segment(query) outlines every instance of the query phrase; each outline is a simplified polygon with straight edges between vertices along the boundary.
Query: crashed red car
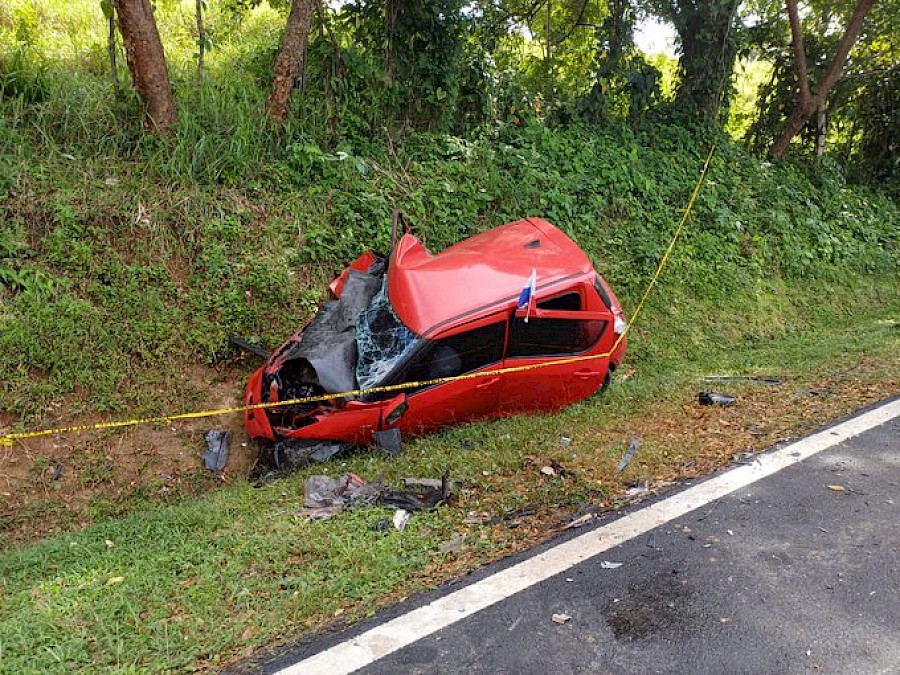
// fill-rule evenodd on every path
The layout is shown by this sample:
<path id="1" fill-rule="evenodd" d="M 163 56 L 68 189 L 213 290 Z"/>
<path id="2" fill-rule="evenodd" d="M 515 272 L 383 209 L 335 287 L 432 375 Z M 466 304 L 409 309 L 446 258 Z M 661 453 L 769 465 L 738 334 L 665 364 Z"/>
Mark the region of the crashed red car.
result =
<path id="1" fill-rule="evenodd" d="M 323 305 L 310 323 L 281 346 L 249 379 L 244 400 L 247 405 L 280 401 L 539 364 L 541 368 L 462 379 L 399 391 L 365 393 L 360 396 L 246 411 L 243 418 L 250 437 L 275 443 L 275 464 L 294 465 L 327 457 L 349 445 L 379 444 L 388 449 L 399 447 L 399 437 L 419 436 L 444 426 L 485 418 L 555 410 L 588 397 L 609 382 L 610 372 L 620 364 L 626 347 L 624 318 L 618 299 L 581 249 L 564 233 L 543 219 L 527 218 L 478 234 L 433 256 L 409 231 L 398 237 L 396 216 L 392 249 L 387 259 L 369 251 L 353 263 L 331 284 L 333 299 Z M 609 353 L 619 340 L 611 356 L 565 364 L 572 357 Z"/>

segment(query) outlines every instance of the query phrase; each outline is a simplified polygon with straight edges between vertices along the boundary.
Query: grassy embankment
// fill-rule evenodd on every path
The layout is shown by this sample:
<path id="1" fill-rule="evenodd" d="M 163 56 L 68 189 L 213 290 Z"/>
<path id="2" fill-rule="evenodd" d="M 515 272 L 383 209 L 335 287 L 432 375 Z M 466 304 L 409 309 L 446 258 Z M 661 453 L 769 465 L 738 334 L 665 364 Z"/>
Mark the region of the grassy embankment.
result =
<path id="1" fill-rule="evenodd" d="M 734 453 L 758 449 L 900 390 L 900 251 L 900 213 L 894 203 L 866 189 L 849 187 L 831 169 L 766 165 L 723 139 L 690 225 L 632 337 L 627 364 L 609 393 L 554 415 L 467 426 L 412 443 L 393 461 L 369 451 L 255 489 L 242 478 L 254 450 L 236 441 L 224 485 L 198 468 L 203 432 L 214 423 L 240 429 L 235 418 L 125 432 L 63 436 L 1 448 L 0 669 L 6 672 L 211 668 L 280 636 L 366 615 L 377 606 L 544 539 L 582 507 L 614 508 L 624 500 L 625 481 L 669 481 L 707 472 L 728 462 Z M 227 350 L 225 337 L 233 332 L 274 346 L 309 316 L 329 275 L 364 248 L 386 245 L 390 208 L 402 207 L 433 250 L 526 213 L 545 216 L 567 230 L 591 255 L 630 311 L 657 263 L 692 187 L 709 139 L 675 127 L 568 129 L 494 127 L 468 139 L 422 134 L 344 144 L 345 159 L 320 151 L 313 128 L 271 133 L 258 122 L 264 94 L 253 79 L 191 89 L 188 65 L 174 64 L 182 114 L 176 136 L 160 142 L 141 136 L 127 107 L 113 108 L 106 103 L 102 43 L 44 73 L 23 67 L 17 100 L 4 102 L 0 128 L 0 426 L 18 428 L 184 410 L 236 402 L 252 363 Z M 448 467 L 463 487 L 455 505 L 415 517 L 405 532 L 384 535 L 369 529 L 385 512 L 358 509 L 321 524 L 292 516 L 302 505 L 302 482 L 309 473 L 354 471 L 367 478 L 438 474 Z M 726 373 L 778 375 L 786 384 L 729 383 L 739 401 L 733 409 L 701 409 L 693 403 L 703 374 Z M 630 438 L 644 439 L 639 456 L 622 476 L 613 471 Z M 460 531 L 467 537 L 460 552 L 440 554 L 438 545 Z M 462 524 L 470 510 L 500 516 L 492 525 Z M 539 469 L 555 459 L 575 476 L 546 476 Z M 248 40 L 272 40 L 261 22 L 247 27 Z M 254 64 L 251 49 L 215 56 Z"/>
<path id="2" fill-rule="evenodd" d="M 185 496 L 216 487 L 197 467 L 204 423 L 116 435 L 80 435 L 12 448 L 14 465 L 33 464 L 7 491 L 4 521 L 11 548 L 2 555 L 2 656 L 4 669 L 183 668 L 213 663 L 334 618 L 363 616 L 380 604 L 545 538 L 582 504 L 616 507 L 628 480 L 673 480 L 719 467 L 736 452 L 759 448 L 900 389 L 898 353 L 897 210 L 890 202 L 827 177 L 814 182 L 796 168 L 764 166 L 724 141 L 685 237 L 633 336 L 624 382 L 616 381 L 611 392 L 556 415 L 465 427 L 413 443 L 397 461 L 368 452 L 256 489 L 238 477 L 208 496 Z M 61 160 L 24 168 L 4 207 L 17 245 L 4 261 L 31 282 L 5 289 L 0 341 L 7 420 L 26 425 L 174 410 L 236 400 L 250 365 L 224 349 L 225 335 L 237 332 L 273 344 L 303 320 L 333 267 L 369 244 L 384 244 L 389 207 L 402 206 L 435 250 L 470 233 L 527 213 L 543 214 L 563 226 L 587 249 L 631 309 L 667 241 L 700 164 L 700 143 L 678 129 L 659 127 L 641 136 L 622 131 L 503 130 L 474 141 L 424 136 L 410 138 L 395 157 L 373 155 L 335 163 L 307 145 L 293 147 L 246 187 L 158 182 L 134 176 L 137 163 L 118 160 L 84 168 Z M 364 476 L 437 475 L 446 467 L 465 485 L 455 506 L 415 516 L 409 530 L 384 536 L 369 529 L 383 513 L 362 509 L 321 524 L 295 519 L 307 473 L 355 471 Z M 786 385 L 729 384 L 740 405 L 730 410 L 701 410 L 693 404 L 700 375 L 717 372 L 760 373 L 787 378 Z M 614 464 L 632 436 L 644 438 L 638 460 L 620 477 Z M 491 525 L 462 525 L 469 511 L 514 514 Z M 468 536 L 462 552 L 439 555 L 437 545 L 459 531 Z M 577 477 L 545 477 L 539 468 L 555 458 Z M 13 541 L 57 530 L 40 544 Z M 55 464 L 65 464 L 61 481 L 49 479 Z M 142 456 L 140 472 L 121 475 Z M 562 435 L 575 439 L 568 449 L 557 445 Z"/>

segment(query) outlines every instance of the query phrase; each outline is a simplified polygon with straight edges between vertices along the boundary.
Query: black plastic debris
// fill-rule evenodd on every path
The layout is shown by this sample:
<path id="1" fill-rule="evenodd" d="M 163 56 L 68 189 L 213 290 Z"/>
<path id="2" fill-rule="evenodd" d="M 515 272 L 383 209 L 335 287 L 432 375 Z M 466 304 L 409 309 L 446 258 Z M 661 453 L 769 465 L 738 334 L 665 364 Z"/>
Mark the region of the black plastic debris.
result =
<path id="1" fill-rule="evenodd" d="M 221 471 L 226 465 L 228 458 L 230 444 L 231 432 L 226 430 L 211 429 L 206 433 L 205 438 L 208 445 L 207 449 L 202 455 L 206 468 L 211 471 Z"/>
<path id="2" fill-rule="evenodd" d="M 268 360 L 271 356 L 271 352 L 260 345 L 243 339 L 236 336 L 229 336 L 228 340 L 230 344 L 255 355 L 264 360 Z"/>
<path id="3" fill-rule="evenodd" d="M 417 489 L 401 490 L 383 490 L 378 499 L 378 503 L 383 506 L 410 511 L 435 509 L 438 505 L 448 502 L 451 498 L 453 487 L 449 477 L 449 472 L 445 472 L 441 480 L 440 488 L 421 486 Z"/>
<path id="4" fill-rule="evenodd" d="M 736 398 L 726 394 L 702 391 L 698 395 L 698 401 L 700 405 L 716 405 L 724 407 L 730 406 L 736 404 Z"/>
<path id="5" fill-rule="evenodd" d="M 397 455 L 402 449 L 402 439 L 400 429 L 397 428 L 374 432 L 375 445 L 390 455 Z"/>
<path id="6" fill-rule="evenodd" d="M 370 530 L 377 532 L 387 533 L 391 531 L 393 527 L 392 518 L 382 517 L 371 526 Z"/>
<path id="7" fill-rule="evenodd" d="M 628 448 L 617 466 L 616 471 L 618 473 L 622 473 L 631 462 L 639 449 L 641 445 L 641 440 L 636 438 L 631 440 Z"/>
<path id="8" fill-rule="evenodd" d="M 271 454 L 271 465 L 282 472 L 305 467 L 314 461 L 323 461 L 340 454 L 350 448 L 350 444 L 330 441 L 319 441 L 307 439 L 284 439 L 274 445 Z"/>

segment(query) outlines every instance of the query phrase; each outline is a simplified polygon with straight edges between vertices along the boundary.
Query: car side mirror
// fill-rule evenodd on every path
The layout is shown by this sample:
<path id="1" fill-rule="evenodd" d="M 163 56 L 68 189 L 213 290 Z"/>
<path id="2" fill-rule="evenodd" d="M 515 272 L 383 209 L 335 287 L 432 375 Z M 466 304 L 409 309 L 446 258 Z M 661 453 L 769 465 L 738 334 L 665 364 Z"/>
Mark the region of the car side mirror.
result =
<path id="1" fill-rule="evenodd" d="M 407 393 L 403 393 L 387 402 L 383 410 L 382 418 L 385 426 L 390 427 L 400 420 L 407 411 L 409 407 Z"/>

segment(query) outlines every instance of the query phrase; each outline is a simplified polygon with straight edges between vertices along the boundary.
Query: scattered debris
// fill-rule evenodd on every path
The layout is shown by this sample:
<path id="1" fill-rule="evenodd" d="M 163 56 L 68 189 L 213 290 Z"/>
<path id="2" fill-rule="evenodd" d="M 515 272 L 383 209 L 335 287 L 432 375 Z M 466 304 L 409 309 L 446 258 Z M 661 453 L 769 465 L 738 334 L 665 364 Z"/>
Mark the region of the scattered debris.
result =
<path id="1" fill-rule="evenodd" d="M 595 518 L 595 514 L 589 512 L 577 517 L 571 521 L 562 528 L 565 530 L 578 528 L 583 526 L 591 522 Z"/>
<path id="2" fill-rule="evenodd" d="M 384 490 L 381 478 L 370 483 L 354 473 L 346 473 L 336 479 L 325 475 L 314 475 L 307 478 L 304 488 L 304 503 L 306 508 L 294 514 L 311 519 L 324 519 L 332 517 L 346 507 L 362 503 L 386 506 L 395 509 L 393 520 L 384 519 L 376 523 L 375 530 L 390 529 L 391 525 L 401 532 L 410 519 L 410 511 L 433 508 L 448 501 L 452 495 L 452 485 L 447 472 L 440 480 L 428 479 L 407 479 L 408 484 L 425 484 L 424 490 Z M 430 485 L 440 485 L 436 488 Z"/>
<path id="3" fill-rule="evenodd" d="M 572 617 L 570 615 L 563 613 L 556 613 L 552 615 L 551 619 L 554 623 L 561 624 L 559 625 L 565 624 L 570 621 Z"/>
<path id="4" fill-rule="evenodd" d="M 272 451 L 271 464 L 277 469 L 283 471 L 305 467 L 314 461 L 323 461 L 339 454 L 352 447 L 348 444 L 329 441 L 290 438 L 281 440 L 274 445 Z"/>
<path id="5" fill-rule="evenodd" d="M 265 360 L 269 359 L 271 355 L 271 352 L 260 345 L 243 339 L 236 336 L 229 336 L 228 340 L 230 344 L 255 355 Z"/>
<path id="6" fill-rule="evenodd" d="M 700 405 L 716 405 L 724 407 L 730 406 L 736 404 L 736 398 L 726 394 L 702 391 L 698 393 L 698 400 Z"/>
<path id="7" fill-rule="evenodd" d="M 393 429 L 384 430 L 374 432 L 375 445 L 390 455 L 395 455 L 401 452 L 402 448 L 402 439 L 400 429 L 395 428 Z"/>
<path id="8" fill-rule="evenodd" d="M 403 509 L 397 509 L 394 514 L 392 521 L 394 528 L 398 531 L 402 532 L 407 525 L 410 519 L 410 513 Z"/>
<path id="9" fill-rule="evenodd" d="M 207 449 L 202 455 L 206 468 L 211 471 L 221 471 L 225 467 L 228 458 L 231 435 L 230 431 L 225 430 L 211 429 L 206 433 L 205 438 L 208 445 Z"/>
<path id="10" fill-rule="evenodd" d="M 371 528 L 373 531 L 380 532 L 387 532 L 391 529 L 392 525 L 392 520 L 386 517 L 383 517 L 376 521 Z"/>
<path id="11" fill-rule="evenodd" d="M 445 554 L 458 552 L 462 547 L 465 541 L 465 534 L 461 533 L 456 533 L 448 540 L 440 544 L 439 549 L 440 553 Z"/>
<path id="12" fill-rule="evenodd" d="M 440 504 L 448 502 L 452 497 L 453 485 L 449 477 L 449 470 L 442 475 L 440 488 L 424 486 L 417 490 L 383 490 L 377 500 L 379 504 L 390 507 L 409 511 L 434 509 Z"/>
<path id="13" fill-rule="evenodd" d="M 642 497 L 650 493 L 649 485 L 649 481 L 640 482 L 638 481 L 633 481 L 625 484 L 629 486 L 626 495 L 631 498 L 638 497 Z"/>
<path id="14" fill-rule="evenodd" d="M 561 437 L 559 440 L 559 444 L 564 447 L 571 445 L 572 439 L 568 437 Z"/>
<path id="15" fill-rule="evenodd" d="M 313 475 L 308 478 L 304 487 L 304 504 L 311 509 L 334 506 L 342 506 L 346 503 L 360 500 L 373 501 L 379 490 L 378 482 L 370 484 L 356 474 L 347 473 L 336 479 L 323 475 Z"/>
<path id="16" fill-rule="evenodd" d="M 827 485 L 828 489 L 835 492 L 845 492 L 847 491 L 845 487 L 840 485 Z"/>
<path id="17" fill-rule="evenodd" d="M 824 387 L 820 388 L 809 389 L 809 393 L 812 395 L 822 397 L 831 397 L 835 396 L 835 392 L 831 388 Z"/>
<path id="18" fill-rule="evenodd" d="M 746 381 L 775 385 L 780 385 L 784 383 L 784 380 L 779 378 L 759 376 L 743 376 L 721 375 L 709 375 L 702 378 L 703 381 L 712 382 Z"/>
<path id="19" fill-rule="evenodd" d="M 529 456 L 524 459 L 524 467 L 536 467 L 544 475 L 552 477 L 556 476 L 574 478 L 576 477 L 576 473 L 566 468 L 556 459 L 551 459 L 547 461 L 541 458 Z"/>
<path id="20" fill-rule="evenodd" d="M 747 451 L 742 453 L 737 453 L 732 456 L 732 463 L 745 465 L 750 464 L 754 462 L 760 462 L 757 454 L 751 451 Z"/>
<path id="21" fill-rule="evenodd" d="M 631 462 L 641 446 L 641 441 L 639 438 L 635 438 L 630 441 L 629 447 L 617 466 L 616 473 L 622 473 L 628 466 Z"/>
<path id="22" fill-rule="evenodd" d="M 470 511 L 462 522 L 465 524 L 485 524 L 497 519 L 491 512 L 482 512 Z"/>
<path id="23" fill-rule="evenodd" d="M 615 562 L 603 560 L 600 564 L 600 569 L 616 569 L 622 566 L 625 563 L 619 562 Z"/>
<path id="24" fill-rule="evenodd" d="M 61 476 L 63 472 L 64 468 L 62 464 L 58 464 L 53 467 L 51 476 L 51 480 L 55 482 L 60 480 Z"/>
<path id="25" fill-rule="evenodd" d="M 408 487 L 422 487 L 434 489 L 442 489 L 443 485 L 442 479 L 421 478 L 409 477 L 403 477 L 402 482 Z M 453 486 L 451 482 L 451 491 Z"/>

